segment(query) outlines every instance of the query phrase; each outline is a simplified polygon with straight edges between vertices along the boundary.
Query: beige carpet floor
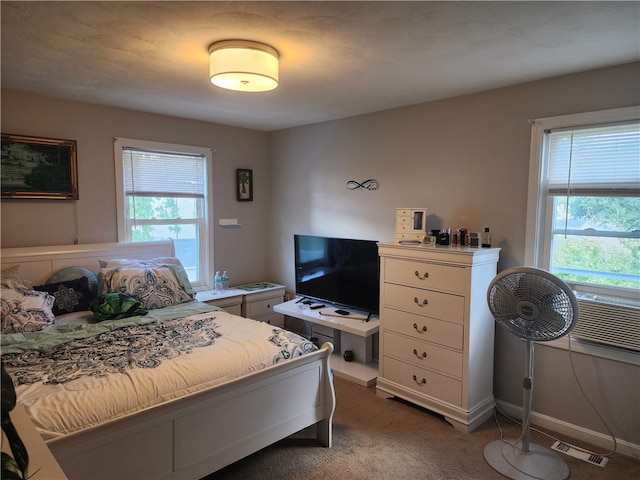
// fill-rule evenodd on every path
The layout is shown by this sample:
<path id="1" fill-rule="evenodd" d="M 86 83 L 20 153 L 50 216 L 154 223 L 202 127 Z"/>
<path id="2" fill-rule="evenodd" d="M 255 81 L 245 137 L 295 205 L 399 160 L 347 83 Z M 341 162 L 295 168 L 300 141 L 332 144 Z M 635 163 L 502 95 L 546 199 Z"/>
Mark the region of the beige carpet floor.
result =
<path id="1" fill-rule="evenodd" d="M 206 477 L 206 480 L 261 479 L 298 480 L 316 479 L 329 480 L 387 480 L 417 480 L 446 479 L 477 480 L 506 478 L 494 470 L 484 459 L 483 452 L 486 444 L 501 437 L 494 420 L 490 420 L 470 434 L 459 432 L 439 416 L 405 402 L 376 396 L 374 387 L 365 388 L 336 377 L 335 382 L 337 405 L 334 417 L 334 430 L 333 447 L 329 449 L 319 446 L 314 439 L 315 427 L 311 427 Z M 604 468 L 561 454 L 569 467 L 571 479 L 590 480 L 615 480 L 640 479 L 640 461 L 615 453 Z M 505 438 L 519 438 L 522 428 L 501 418 L 500 422 Z M 554 441 L 533 431 L 530 442 L 549 448 Z M 596 448 L 564 437 L 560 439 L 581 447 Z"/>

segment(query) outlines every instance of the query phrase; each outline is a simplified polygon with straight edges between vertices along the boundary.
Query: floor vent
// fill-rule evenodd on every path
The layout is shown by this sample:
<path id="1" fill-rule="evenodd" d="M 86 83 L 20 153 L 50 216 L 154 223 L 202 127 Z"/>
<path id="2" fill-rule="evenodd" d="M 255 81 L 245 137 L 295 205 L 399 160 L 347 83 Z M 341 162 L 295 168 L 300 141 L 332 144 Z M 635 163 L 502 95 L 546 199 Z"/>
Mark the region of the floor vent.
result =
<path id="1" fill-rule="evenodd" d="M 559 451 L 570 456 L 583 460 L 591 464 L 602 467 L 605 467 L 608 461 L 608 458 L 598 455 L 586 452 L 581 451 L 570 445 L 566 443 L 557 441 L 550 447 L 554 450 Z"/>

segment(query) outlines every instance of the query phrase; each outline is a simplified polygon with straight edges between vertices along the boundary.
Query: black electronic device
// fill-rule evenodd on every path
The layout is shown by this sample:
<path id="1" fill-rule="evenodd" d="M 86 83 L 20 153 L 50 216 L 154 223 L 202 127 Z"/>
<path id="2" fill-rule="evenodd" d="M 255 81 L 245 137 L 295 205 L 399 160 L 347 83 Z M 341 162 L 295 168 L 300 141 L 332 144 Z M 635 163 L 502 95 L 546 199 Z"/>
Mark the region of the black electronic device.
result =
<path id="1" fill-rule="evenodd" d="M 313 306 L 309 307 L 310 309 L 314 310 L 326 307 L 326 305 L 322 304 L 317 304 L 315 305 L 311 305 Z"/>
<path id="2" fill-rule="evenodd" d="M 338 309 L 334 312 L 340 315 L 349 315 L 350 313 L 349 311 L 341 309 Z"/>
<path id="3" fill-rule="evenodd" d="M 295 286 L 297 295 L 341 306 L 349 307 L 372 314 L 379 312 L 379 259 L 376 241 L 304 235 L 295 234 L 294 239 L 295 269 Z"/>

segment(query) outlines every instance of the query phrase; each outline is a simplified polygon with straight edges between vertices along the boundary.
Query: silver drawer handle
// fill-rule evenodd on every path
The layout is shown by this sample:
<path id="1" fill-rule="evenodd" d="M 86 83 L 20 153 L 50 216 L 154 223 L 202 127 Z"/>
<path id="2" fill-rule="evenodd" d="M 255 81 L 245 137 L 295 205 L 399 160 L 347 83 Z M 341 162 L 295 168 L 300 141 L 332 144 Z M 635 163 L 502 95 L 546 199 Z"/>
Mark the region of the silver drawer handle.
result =
<path id="1" fill-rule="evenodd" d="M 412 375 L 414 376 L 412 377 L 415 383 L 420 386 L 426 385 L 426 379 L 424 378 L 423 377 L 421 381 L 418 381 L 416 375 Z"/>
<path id="2" fill-rule="evenodd" d="M 414 302 L 420 307 L 424 307 L 428 305 L 428 301 L 427 299 L 423 299 L 422 303 L 420 303 L 417 297 L 414 297 Z"/>
<path id="3" fill-rule="evenodd" d="M 427 272 L 424 273 L 422 277 L 416 269 L 415 274 L 415 275 L 418 279 L 422 280 L 426 280 L 429 276 L 429 273 Z"/>
<path id="4" fill-rule="evenodd" d="M 422 355 L 418 355 L 418 353 L 416 349 L 415 350 L 414 348 L 413 353 L 419 360 L 423 360 L 427 358 L 427 353 L 425 352 L 422 353 Z"/>
<path id="5" fill-rule="evenodd" d="M 413 327 L 418 333 L 423 334 L 427 332 L 427 326 L 423 326 L 421 330 L 418 329 L 418 325 L 415 323 L 414 322 Z"/>

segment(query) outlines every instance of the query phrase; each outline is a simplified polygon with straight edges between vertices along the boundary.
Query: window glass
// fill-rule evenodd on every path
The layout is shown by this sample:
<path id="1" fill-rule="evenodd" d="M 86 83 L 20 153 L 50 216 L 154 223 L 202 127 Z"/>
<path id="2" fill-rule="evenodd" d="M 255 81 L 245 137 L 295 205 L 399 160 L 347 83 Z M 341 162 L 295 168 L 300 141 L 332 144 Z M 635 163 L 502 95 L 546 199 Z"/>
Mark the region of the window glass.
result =
<path id="1" fill-rule="evenodd" d="M 176 254 L 184 266 L 194 287 L 208 288 L 206 280 L 209 276 L 207 263 L 210 241 L 207 225 L 209 199 L 207 193 L 207 173 L 210 169 L 211 151 L 197 147 L 165 144 L 128 139 L 116 139 L 116 158 L 119 214 L 118 223 L 120 241 L 154 241 L 171 238 L 174 243 Z"/>
<path id="2" fill-rule="evenodd" d="M 570 338 L 578 341 L 573 348 L 585 353 L 634 363 L 640 350 L 640 337 L 637 329 L 640 312 L 640 106 L 618 109 L 533 120 L 526 236 L 525 264 L 542 268 L 566 281 L 576 294 L 579 306 L 579 318 L 571 334 L 547 344 L 561 348 L 568 348 Z"/>

